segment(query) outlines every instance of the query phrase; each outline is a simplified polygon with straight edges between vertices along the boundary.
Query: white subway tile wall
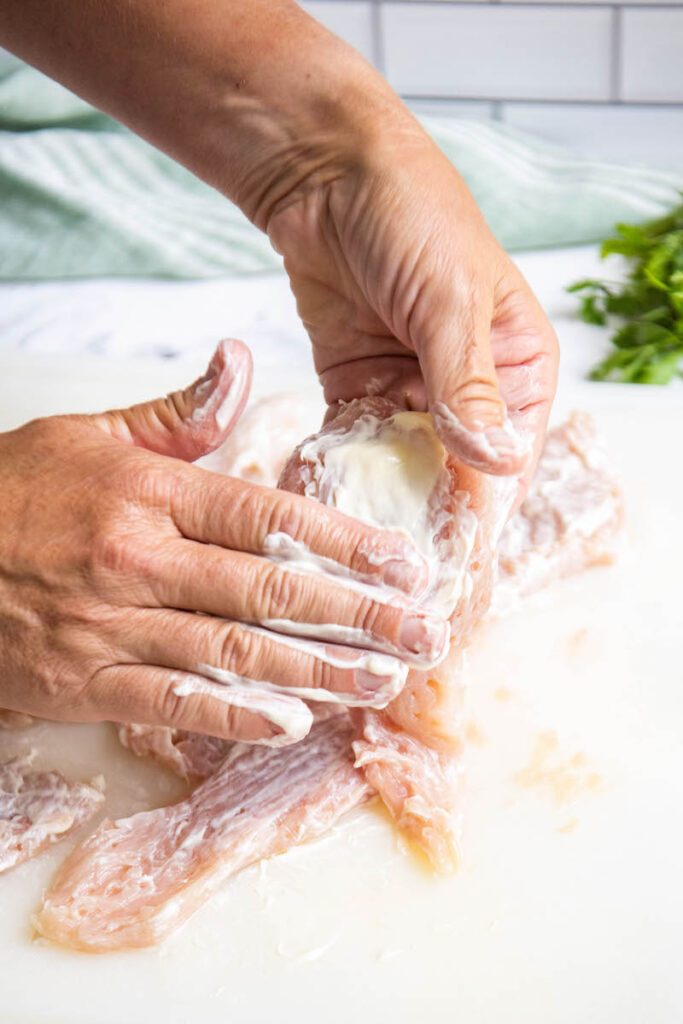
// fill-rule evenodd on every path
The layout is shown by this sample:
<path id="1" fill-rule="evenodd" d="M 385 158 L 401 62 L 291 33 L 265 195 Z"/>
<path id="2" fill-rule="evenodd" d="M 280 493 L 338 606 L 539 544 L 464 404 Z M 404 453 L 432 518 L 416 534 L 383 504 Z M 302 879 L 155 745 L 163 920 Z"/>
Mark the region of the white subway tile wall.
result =
<path id="1" fill-rule="evenodd" d="M 621 69 L 621 91 L 625 100 L 671 103 L 683 103 L 683 8 L 673 9 L 631 9 L 623 12 L 623 43 Z"/>
<path id="2" fill-rule="evenodd" d="M 393 3 L 382 6 L 386 76 L 390 83 L 401 93 L 418 96 L 443 95 L 477 98 L 608 100 L 610 93 L 610 63 L 602 58 L 610 47 L 610 11 L 601 8 L 517 7 L 483 4 Z"/>
<path id="3" fill-rule="evenodd" d="M 492 117 L 547 139 L 604 158 L 646 161 L 683 166 L 683 3 L 670 0 L 416 0 L 310 0 L 302 5 L 315 17 L 370 58 L 417 113 L 441 116 Z"/>
<path id="4" fill-rule="evenodd" d="M 373 24 L 373 4 L 364 0 L 309 0 L 300 4 L 309 14 L 358 50 L 369 60 L 374 62 L 376 58 Z"/>
<path id="5" fill-rule="evenodd" d="M 570 143 L 575 148 L 598 158 L 659 164 L 677 163 L 683 167 L 683 107 L 659 107 L 623 105 L 606 105 L 509 103 L 505 105 L 505 120 L 510 126 L 560 144 Z"/>

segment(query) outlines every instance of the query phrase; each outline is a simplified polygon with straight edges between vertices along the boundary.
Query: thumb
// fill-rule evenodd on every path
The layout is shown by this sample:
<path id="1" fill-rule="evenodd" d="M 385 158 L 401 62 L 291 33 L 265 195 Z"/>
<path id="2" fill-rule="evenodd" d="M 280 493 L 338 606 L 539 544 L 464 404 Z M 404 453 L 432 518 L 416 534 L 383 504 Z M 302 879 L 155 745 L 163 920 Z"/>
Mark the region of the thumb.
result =
<path id="1" fill-rule="evenodd" d="M 205 374 L 188 387 L 158 399 L 123 409 L 109 411 L 92 417 L 96 425 L 118 440 L 162 454 L 192 461 L 218 447 L 229 435 L 243 411 L 250 390 L 253 366 L 250 350 L 244 343 L 233 338 L 219 342 Z"/>
<path id="2" fill-rule="evenodd" d="M 460 461 L 482 472 L 498 475 L 516 474 L 524 468 L 530 453 L 528 443 L 514 430 L 499 389 L 490 341 L 492 310 L 489 304 L 466 297 L 454 311 L 452 293 L 430 307 L 430 321 L 437 326 L 423 345 L 415 338 L 415 345 L 425 383 L 428 404 L 436 430 L 446 448 Z"/>

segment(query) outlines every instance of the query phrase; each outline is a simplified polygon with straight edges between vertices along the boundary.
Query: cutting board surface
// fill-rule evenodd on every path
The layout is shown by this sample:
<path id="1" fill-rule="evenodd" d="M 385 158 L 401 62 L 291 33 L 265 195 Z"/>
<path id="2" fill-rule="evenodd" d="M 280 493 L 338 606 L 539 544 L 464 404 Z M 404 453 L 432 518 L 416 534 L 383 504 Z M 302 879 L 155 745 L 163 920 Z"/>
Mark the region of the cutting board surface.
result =
<path id="1" fill-rule="evenodd" d="M 680 853 L 683 843 L 683 672 L 681 665 L 682 483 L 680 447 L 683 428 L 681 395 L 597 386 L 560 390 L 558 416 L 569 407 L 587 408 L 596 416 L 625 482 L 628 513 L 626 548 L 618 565 L 560 583 L 481 631 L 470 655 L 469 738 L 464 760 L 462 863 L 457 875 L 436 880 L 397 837 L 385 815 L 374 805 L 355 812 L 323 839 L 245 871 L 160 949 L 103 956 L 72 954 L 31 938 L 29 918 L 71 838 L 0 879 L 0 963 L 3 1024 L 159 1024 L 286 1021 L 423 1021 L 471 1024 L 667 1023 L 683 1018 L 683 982 L 678 960 L 683 937 L 683 888 L 680 883 Z M 37 763 L 86 779 L 102 771 L 108 781 L 106 815 L 120 816 L 169 802 L 185 791 L 178 779 L 119 748 L 112 726 L 47 725 L 0 737 L 0 752 L 37 748 Z M 121 367 L 117 372 L 74 365 L 70 384 L 55 393 L 46 366 L 44 383 L 29 388 L 20 361 L 10 369 L 1 429 L 39 412 L 126 403 L 172 386 L 179 368 Z"/>

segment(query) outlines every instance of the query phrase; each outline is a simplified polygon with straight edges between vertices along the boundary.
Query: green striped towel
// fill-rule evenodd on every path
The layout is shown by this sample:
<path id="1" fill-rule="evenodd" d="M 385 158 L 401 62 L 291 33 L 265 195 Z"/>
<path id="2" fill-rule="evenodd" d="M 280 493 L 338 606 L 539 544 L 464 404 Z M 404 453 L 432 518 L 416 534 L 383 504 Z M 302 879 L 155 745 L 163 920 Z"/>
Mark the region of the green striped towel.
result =
<path id="1" fill-rule="evenodd" d="M 39 73 L 7 55 L 0 56 L 0 279 L 15 280 L 108 276 L 195 278 L 262 273 L 282 266 L 265 237 L 230 202 L 168 158 Z M 590 160 L 520 134 L 497 123 L 455 119 L 423 119 L 424 126 L 467 181 L 498 239 L 510 250 L 589 242 L 607 235 L 618 220 L 632 221 L 656 216 L 675 203 L 683 183 L 683 174 Z"/>

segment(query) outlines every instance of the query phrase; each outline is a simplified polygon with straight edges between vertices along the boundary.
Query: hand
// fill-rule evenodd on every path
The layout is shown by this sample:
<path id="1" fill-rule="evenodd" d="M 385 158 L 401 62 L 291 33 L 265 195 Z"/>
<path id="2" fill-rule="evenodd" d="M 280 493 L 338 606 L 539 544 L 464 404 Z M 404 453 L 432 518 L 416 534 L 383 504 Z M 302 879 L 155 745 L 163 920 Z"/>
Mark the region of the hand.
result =
<path id="1" fill-rule="evenodd" d="M 299 311 L 312 339 L 316 366 L 333 416 L 338 402 L 373 393 L 392 395 L 416 410 L 430 410 L 445 446 L 465 464 L 494 475 L 524 472 L 517 501 L 521 500 L 541 450 L 556 383 L 558 349 L 554 332 L 526 281 L 495 239 L 460 176 L 400 103 L 390 106 L 385 94 L 377 118 L 371 118 L 372 98 L 366 96 L 356 153 L 351 130 L 328 144 L 329 160 L 320 159 L 314 172 L 275 204 L 267 220 L 268 236 L 283 255 Z M 508 415 L 527 445 L 505 426 Z"/>
<path id="2" fill-rule="evenodd" d="M 297 687 L 319 688 L 366 703 L 386 702 L 406 674 L 398 658 L 423 661 L 445 642 L 446 624 L 420 611 L 413 600 L 425 582 L 425 570 L 410 543 L 387 532 L 375 530 L 305 499 L 214 474 L 186 463 L 215 447 L 228 435 L 246 400 L 251 374 L 250 354 L 239 342 L 223 342 L 205 375 L 187 390 L 148 404 L 95 416 L 60 416 L 34 421 L 0 438 L 0 706 L 46 718 L 77 721 L 112 720 L 169 725 L 247 741 L 280 742 L 299 739 L 311 724 L 310 710 L 296 698 Z M 289 619 L 288 630 L 325 636 L 327 622 L 363 631 L 364 647 L 391 653 L 390 659 L 332 644 L 292 645 L 289 638 L 247 624 Z M 297 543 L 335 569 L 339 576 L 291 573 L 286 566 L 263 556 L 269 535 Z M 359 593 L 345 585 L 344 577 L 356 573 L 373 584 Z M 266 680 L 278 690 L 265 701 L 252 680 Z"/>
<path id="3" fill-rule="evenodd" d="M 289 0 L 112 0 L 104 10 L 83 0 L 6 0 L 0 7 L 0 40 L 162 148 L 233 199 L 282 252 L 302 317 L 312 338 L 316 362 L 330 406 L 372 390 L 395 395 L 417 409 L 429 408 L 445 445 L 465 464 L 494 475 L 524 472 L 519 498 L 539 456 L 556 381 L 557 345 L 554 333 L 523 277 L 496 242 L 462 179 L 378 73 L 356 53 Z M 522 441 L 509 427 L 508 416 L 524 436 Z"/>

